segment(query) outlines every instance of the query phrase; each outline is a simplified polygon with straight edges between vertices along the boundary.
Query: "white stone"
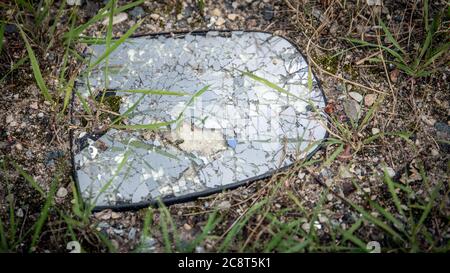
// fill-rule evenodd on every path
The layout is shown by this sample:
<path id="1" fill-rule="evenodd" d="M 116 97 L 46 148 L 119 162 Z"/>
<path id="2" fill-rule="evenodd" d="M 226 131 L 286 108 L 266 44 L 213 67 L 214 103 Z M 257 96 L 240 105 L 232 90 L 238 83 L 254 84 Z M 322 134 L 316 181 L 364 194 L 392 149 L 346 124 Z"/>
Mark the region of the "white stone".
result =
<path id="1" fill-rule="evenodd" d="M 56 194 L 58 196 L 56 197 L 63 198 L 66 196 L 67 196 L 68 192 L 66 188 L 64 187 L 60 187 L 57 192 Z"/>
<path id="2" fill-rule="evenodd" d="M 222 26 L 225 22 L 225 20 L 221 17 L 220 17 L 216 20 L 215 25 L 218 26 Z"/>
<path id="3" fill-rule="evenodd" d="M 363 96 L 360 94 L 356 92 L 349 92 L 349 96 L 355 100 L 355 101 L 360 102 L 363 100 Z"/>
<path id="4" fill-rule="evenodd" d="M 67 4 L 70 6 L 76 5 L 77 6 L 81 6 L 81 2 L 83 1 L 80 0 L 66 0 Z"/>
<path id="5" fill-rule="evenodd" d="M 375 135 L 379 133 L 380 133 L 380 129 L 376 128 L 372 128 L 371 131 L 373 135 Z"/>
<path id="6" fill-rule="evenodd" d="M 386 171 L 389 177 L 391 177 L 391 178 L 395 176 L 396 173 L 394 169 L 390 167 L 386 167 Z"/>
<path id="7" fill-rule="evenodd" d="M 114 16 L 113 17 L 113 21 L 112 23 L 113 25 L 121 23 L 127 20 L 128 18 L 128 14 L 123 12 L 118 14 Z M 101 23 L 106 26 L 109 25 L 109 17 L 108 17 Z"/>
<path id="8" fill-rule="evenodd" d="M 157 14 L 154 13 L 150 15 L 150 19 L 151 17 L 153 20 L 157 20 L 161 17 L 159 16 L 161 15 Z"/>
<path id="9" fill-rule="evenodd" d="M 227 17 L 229 20 L 233 21 L 239 16 L 236 14 L 229 14 Z"/>

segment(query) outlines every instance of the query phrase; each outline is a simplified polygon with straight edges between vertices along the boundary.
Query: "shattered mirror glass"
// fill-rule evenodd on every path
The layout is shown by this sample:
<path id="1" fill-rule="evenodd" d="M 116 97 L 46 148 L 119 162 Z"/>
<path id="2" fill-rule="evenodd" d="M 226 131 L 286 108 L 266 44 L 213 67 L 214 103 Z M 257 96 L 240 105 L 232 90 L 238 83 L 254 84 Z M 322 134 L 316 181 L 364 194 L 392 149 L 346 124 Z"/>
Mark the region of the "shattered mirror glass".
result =
<path id="1" fill-rule="evenodd" d="M 271 34 L 259 32 L 210 32 L 148 36 L 133 38 L 122 44 L 110 55 L 106 64 L 105 60 L 78 80 L 77 91 L 81 96 L 96 95 L 118 97 L 118 114 L 122 115 L 104 134 L 97 136 L 79 130 L 74 132 L 73 149 L 76 180 L 84 201 L 93 204 L 98 208 L 138 206 L 149 205 L 160 197 L 167 202 L 179 202 L 240 185 L 268 176 L 279 169 L 288 166 L 312 153 L 326 134 L 323 117 L 319 114 L 324 105 L 324 97 L 304 58 L 295 46 L 285 39 Z M 105 45 L 93 45 L 88 52 L 93 63 L 105 52 Z M 107 83 L 107 92 L 101 93 Z"/>

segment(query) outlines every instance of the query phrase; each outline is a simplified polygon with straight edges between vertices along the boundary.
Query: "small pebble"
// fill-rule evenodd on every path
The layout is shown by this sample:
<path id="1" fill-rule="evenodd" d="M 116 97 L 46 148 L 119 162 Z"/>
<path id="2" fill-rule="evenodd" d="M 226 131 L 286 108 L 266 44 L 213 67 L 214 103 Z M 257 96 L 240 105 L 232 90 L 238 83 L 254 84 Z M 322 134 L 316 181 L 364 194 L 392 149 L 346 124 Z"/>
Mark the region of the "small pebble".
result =
<path id="1" fill-rule="evenodd" d="M 111 217 L 112 219 L 116 219 L 120 218 L 121 214 L 120 216 L 120 213 L 114 212 L 111 213 Z"/>
<path id="2" fill-rule="evenodd" d="M 379 133 L 380 133 L 380 129 L 376 128 L 372 128 L 371 131 L 373 135 L 375 135 Z"/>
<path id="3" fill-rule="evenodd" d="M 6 123 L 9 124 L 12 122 L 13 122 L 14 118 L 12 115 L 8 115 L 6 118 Z"/>
<path id="4" fill-rule="evenodd" d="M 361 108 L 359 104 L 359 103 L 354 100 L 345 100 L 343 104 L 344 108 L 344 112 L 345 112 L 348 118 L 350 118 L 353 122 L 357 122 L 360 119 L 361 115 Z"/>
<path id="5" fill-rule="evenodd" d="M 68 192 L 66 188 L 64 187 L 60 187 L 57 192 L 56 194 L 58 196 L 56 197 L 63 198 L 66 196 L 67 196 Z"/>
<path id="6" fill-rule="evenodd" d="M 355 101 L 360 102 L 363 100 L 363 96 L 357 92 L 349 92 L 349 96 L 355 100 Z"/>
<path id="7" fill-rule="evenodd" d="M 154 13 L 150 15 L 150 19 L 151 17 L 153 20 L 157 20 L 161 17 L 159 16 L 161 15 L 157 14 Z"/>
<path id="8" fill-rule="evenodd" d="M 325 223 L 329 220 L 328 219 L 326 216 L 320 215 L 318 217 L 319 222 L 321 223 Z"/>
<path id="9" fill-rule="evenodd" d="M 16 216 L 20 218 L 24 217 L 24 213 L 22 209 L 20 207 L 16 212 Z"/>
<path id="10" fill-rule="evenodd" d="M 66 3 L 70 6 L 76 5 L 77 6 L 81 6 L 82 2 L 82 0 L 66 0 Z"/>
<path id="11" fill-rule="evenodd" d="M 339 168 L 339 174 L 341 178 L 352 178 L 353 176 L 344 165 L 341 165 Z"/>
<path id="12" fill-rule="evenodd" d="M 309 232 L 310 230 L 310 224 L 308 223 L 304 223 L 301 225 L 302 229 L 306 232 Z"/>
<path id="13" fill-rule="evenodd" d="M 333 194 L 329 193 L 331 194 L 327 194 L 326 197 L 328 201 L 332 201 L 333 199 Z"/>
<path id="14" fill-rule="evenodd" d="M 238 15 L 236 14 L 229 14 L 227 17 L 228 19 L 232 21 L 236 20 L 236 19 Z"/>
<path id="15" fill-rule="evenodd" d="M 30 108 L 36 110 L 38 109 L 38 103 L 36 102 L 34 102 L 30 104 Z"/>
<path id="16" fill-rule="evenodd" d="M 195 252 L 198 253 L 205 253 L 205 248 L 201 246 L 198 246 L 195 248 Z"/>
<path id="17" fill-rule="evenodd" d="M 367 107 L 368 107 L 372 106 L 375 102 L 377 98 L 377 95 L 375 94 L 369 94 L 364 97 L 364 102 Z"/>
<path id="18" fill-rule="evenodd" d="M 216 207 L 219 208 L 221 210 L 225 210 L 230 208 L 231 207 L 231 203 L 228 201 L 223 201 Z"/>
<path id="19" fill-rule="evenodd" d="M 187 223 L 186 222 L 183 226 L 184 229 L 188 231 L 192 229 L 192 227 Z"/>
<path id="20" fill-rule="evenodd" d="M 219 17 L 215 23 L 216 26 L 221 26 L 225 23 L 225 19 L 224 19 L 221 17 Z"/>
<path id="21" fill-rule="evenodd" d="M 136 234 L 136 230 L 137 232 L 136 228 L 131 228 L 128 234 L 128 239 L 132 241 L 135 240 Z"/>

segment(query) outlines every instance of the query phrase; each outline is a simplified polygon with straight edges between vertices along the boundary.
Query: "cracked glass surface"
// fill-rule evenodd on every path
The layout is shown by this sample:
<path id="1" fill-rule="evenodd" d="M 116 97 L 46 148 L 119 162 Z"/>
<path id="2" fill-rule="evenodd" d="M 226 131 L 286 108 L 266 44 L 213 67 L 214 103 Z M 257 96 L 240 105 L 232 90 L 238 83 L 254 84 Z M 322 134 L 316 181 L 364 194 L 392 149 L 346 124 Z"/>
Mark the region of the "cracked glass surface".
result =
<path id="1" fill-rule="evenodd" d="M 319 112 L 324 106 L 324 97 L 313 75 L 311 91 L 308 83 L 309 75 L 307 63 L 297 48 L 284 38 L 261 32 L 210 32 L 204 33 L 148 36 L 129 39 L 111 54 L 108 61 L 108 94 L 120 97 L 119 114 L 126 116 L 120 125 L 132 125 L 163 124 L 157 130 L 129 128 L 112 128 L 98 138 L 81 131 L 74 132 L 74 157 L 76 177 L 83 199 L 96 206 L 111 206 L 153 202 L 158 198 L 164 199 L 191 196 L 212 192 L 266 176 L 279 169 L 289 165 L 313 152 L 326 134 Z M 105 89 L 105 61 L 77 82 L 77 91 L 84 96 Z M 104 45 L 89 46 L 92 63 L 106 50 Z M 145 94 L 145 90 L 171 91 L 175 93 Z"/>

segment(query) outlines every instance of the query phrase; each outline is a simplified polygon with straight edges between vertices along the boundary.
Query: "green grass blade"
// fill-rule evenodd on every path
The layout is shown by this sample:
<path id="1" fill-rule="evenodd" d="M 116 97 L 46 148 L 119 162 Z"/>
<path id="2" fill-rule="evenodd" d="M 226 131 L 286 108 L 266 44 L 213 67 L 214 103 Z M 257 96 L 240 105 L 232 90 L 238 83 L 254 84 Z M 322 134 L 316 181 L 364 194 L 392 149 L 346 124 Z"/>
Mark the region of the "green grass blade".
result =
<path id="1" fill-rule="evenodd" d="M 437 197 L 439 190 L 442 184 L 442 182 L 441 182 L 434 188 L 432 193 L 426 206 L 418 222 L 414 228 L 413 231 L 414 234 L 417 234 L 420 230 L 422 228 L 423 224 L 427 218 L 433 207 L 434 202 Z"/>
<path id="2" fill-rule="evenodd" d="M 278 246 L 282 241 L 284 237 L 296 227 L 300 224 L 298 220 L 296 221 L 292 221 L 286 224 L 283 224 L 280 231 L 275 233 L 275 236 L 267 243 L 265 248 L 263 252 L 266 253 L 270 252 Z"/>
<path id="3" fill-rule="evenodd" d="M 83 108 L 85 112 L 86 112 L 90 115 L 92 115 L 92 112 L 85 98 L 80 94 L 78 93 L 80 92 L 76 91 L 75 94 L 81 102 Z"/>
<path id="4" fill-rule="evenodd" d="M 114 125 L 110 127 L 114 128 L 119 129 L 140 130 L 155 130 L 165 126 L 167 126 L 176 122 L 176 120 L 172 120 L 172 121 L 165 122 L 161 122 L 148 124 L 144 124 L 128 125 Z"/>
<path id="5" fill-rule="evenodd" d="M 348 38 L 346 39 L 352 43 L 354 43 L 362 45 L 369 47 L 376 48 L 380 48 L 384 50 L 390 54 L 400 62 L 403 64 L 407 64 L 406 63 L 404 59 L 399 53 L 392 49 L 388 47 L 367 42 L 362 40 L 352 38 Z"/>
<path id="6" fill-rule="evenodd" d="M 39 217 L 35 225 L 34 231 L 30 248 L 31 252 L 38 242 L 39 241 L 42 229 L 47 219 L 49 212 L 50 208 L 52 205 L 54 195 L 56 192 L 58 179 L 56 178 L 55 178 L 51 186 L 50 191 L 47 196 L 43 209 L 42 209 Z"/>
<path id="7" fill-rule="evenodd" d="M 33 7 L 29 2 L 30 1 L 24 0 L 16 0 L 16 3 L 20 6 L 18 7 L 22 7 L 24 8 L 30 12 L 34 14 L 35 13 L 35 9 Z"/>
<path id="8" fill-rule="evenodd" d="M 160 223 L 161 231 L 164 243 L 165 253 L 171 253 L 172 251 L 172 247 L 168 229 L 168 225 L 165 214 L 164 212 L 161 218 L 160 216 Z"/>
<path id="9" fill-rule="evenodd" d="M 308 90 L 311 91 L 312 91 L 313 87 L 313 77 L 311 65 L 309 65 L 308 68 Z"/>
<path id="10" fill-rule="evenodd" d="M 445 43 L 433 52 L 431 56 L 422 66 L 423 68 L 427 67 L 434 62 L 438 58 L 442 55 L 449 52 L 450 47 L 450 43 Z"/>
<path id="11" fill-rule="evenodd" d="M 306 239 L 306 240 L 296 245 L 285 251 L 287 253 L 297 253 L 304 249 L 305 248 L 310 244 L 310 239 Z"/>
<path id="12" fill-rule="evenodd" d="M 404 215 L 401 202 L 396 192 L 394 191 L 396 190 L 393 182 L 386 169 L 385 167 L 384 169 L 384 180 L 388 187 L 388 189 L 393 199 L 393 201 L 398 211 L 401 215 Z"/>
<path id="13" fill-rule="evenodd" d="M 147 212 L 144 219 L 142 235 L 144 238 L 149 236 L 150 231 L 149 227 L 151 226 L 153 218 L 153 210 L 150 206 L 147 210 Z"/>
<path id="14" fill-rule="evenodd" d="M 240 71 L 242 74 L 246 76 L 271 88 L 281 93 L 298 98 L 299 97 L 287 91 L 283 88 L 274 83 L 273 83 L 269 81 L 250 72 L 244 71 Z"/>
<path id="15" fill-rule="evenodd" d="M 63 1 L 58 9 L 58 11 L 55 17 L 55 19 L 53 23 L 48 32 L 48 37 L 50 37 L 50 41 L 47 46 L 46 49 L 47 52 L 53 45 L 56 37 L 54 34 L 57 26 L 60 21 L 62 14 L 66 6 L 67 1 Z"/>
<path id="16" fill-rule="evenodd" d="M 104 60 L 116 49 L 130 37 L 142 23 L 143 21 L 141 20 L 130 28 L 123 36 L 118 39 L 108 48 L 105 51 L 98 59 L 91 64 L 88 70 L 90 70 L 94 67 L 101 63 Z"/>
<path id="17" fill-rule="evenodd" d="M 426 29 L 428 32 L 429 26 L 429 22 L 428 24 L 429 16 L 429 5 L 428 0 L 424 0 L 423 9 L 423 13 L 424 11 L 423 18 L 425 27 L 425 31 Z"/>
<path id="18" fill-rule="evenodd" d="M 396 39 L 395 39 L 391 33 L 388 28 L 380 18 L 379 22 L 381 26 L 389 41 L 404 55 L 406 55 L 406 53 L 403 49 L 398 43 Z"/>
<path id="19" fill-rule="evenodd" d="M 362 219 L 358 219 L 349 229 L 344 231 L 338 226 L 338 228 L 340 231 L 343 237 L 343 239 L 340 243 L 344 243 L 348 240 L 355 244 L 357 246 L 362 249 L 365 249 L 366 247 L 366 243 L 365 243 L 360 239 L 357 236 L 353 235 L 354 232 L 359 229 L 363 221 Z"/>
<path id="20" fill-rule="evenodd" d="M 144 89 L 135 89 L 133 90 L 113 90 L 116 92 L 135 93 L 139 93 L 147 95 L 160 95 L 179 96 L 185 96 L 189 93 L 172 91 L 162 90 Z"/>
<path id="21" fill-rule="evenodd" d="M 171 253 L 172 251 L 172 244 L 170 238 L 169 225 L 171 226 L 173 237 L 175 240 L 175 244 L 178 248 L 180 246 L 178 237 L 176 233 L 175 226 L 171 217 L 169 211 L 160 198 L 159 200 L 158 198 L 158 204 L 160 212 L 160 224 L 166 253 Z"/>
<path id="22" fill-rule="evenodd" d="M 26 36 L 26 35 L 20 26 L 18 26 L 21 35 L 25 43 L 25 44 L 32 67 L 33 73 L 37 84 L 46 100 L 53 103 L 53 100 L 45 83 L 42 76 L 39 66 L 38 62 Z"/>
<path id="23" fill-rule="evenodd" d="M 325 167 L 330 166 L 333 161 L 342 153 L 344 149 L 344 145 L 342 144 L 340 145 L 339 145 L 337 149 L 328 157 L 324 163 L 324 165 Z"/>
<path id="24" fill-rule="evenodd" d="M 90 209 L 91 211 L 97 202 L 98 198 L 100 198 L 101 194 L 103 194 L 110 186 L 114 180 L 119 174 L 125 165 L 127 163 L 130 152 L 128 151 L 124 153 L 123 157 L 115 171 L 113 175 L 108 181 L 100 190 L 94 200 L 93 204 L 91 204 L 91 209 Z"/>
<path id="25" fill-rule="evenodd" d="M 69 80 L 69 82 L 65 88 L 66 88 L 66 90 L 63 103 L 63 108 L 61 111 L 61 113 L 64 113 L 67 108 L 68 105 L 71 97 L 72 97 L 72 93 L 74 85 L 75 79 L 76 78 L 75 75 Z"/>
<path id="26" fill-rule="evenodd" d="M 404 226 L 393 214 L 389 212 L 377 203 L 370 200 L 369 201 L 370 205 L 377 210 L 399 230 L 404 231 Z"/>
<path id="27" fill-rule="evenodd" d="M 404 242 L 404 240 L 401 236 L 400 234 L 399 234 L 389 226 L 382 221 L 376 217 L 373 216 L 361 207 L 353 203 L 349 200 L 345 199 L 347 203 L 351 205 L 354 209 L 363 215 L 363 217 L 373 224 L 379 227 L 385 231 L 395 239 Z"/>
<path id="28" fill-rule="evenodd" d="M 60 84 L 64 85 L 65 81 L 65 76 L 67 68 L 67 64 L 69 59 L 70 48 L 72 44 L 72 37 L 71 34 L 65 42 L 65 52 L 64 52 L 62 64 L 60 69 L 59 80 Z M 76 19 L 76 12 L 75 14 L 76 9 L 74 9 L 71 14 L 69 18 L 70 26 L 70 30 L 74 27 Z"/>
<path id="29" fill-rule="evenodd" d="M 9 230 L 10 232 L 9 237 L 11 242 L 15 242 L 17 230 L 16 229 L 15 213 L 14 206 L 14 202 L 13 198 L 8 198 L 9 208 Z M 8 195 L 11 196 L 10 190 L 8 187 Z"/>
<path id="30" fill-rule="evenodd" d="M 196 98 L 200 96 L 209 89 L 210 85 L 207 85 L 195 93 L 194 93 L 190 99 L 185 105 L 183 109 L 178 116 L 176 120 L 177 122 L 180 121 L 186 109 L 194 102 Z"/>
<path id="31" fill-rule="evenodd" d="M 112 37 L 113 22 L 114 10 L 116 4 L 116 0 L 111 0 L 111 6 L 109 14 L 109 19 L 107 28 L 106 43 L 105 47 L 107 51 L 110 48 Z M 105 85 L 105 89 L 108 89 L 109 83 L 108 71 L 109 63 L 109 57 L 108 55 L 105 59 L 104 73 Z M 103 102 L 104 95 L 102 98 L 101 102 Z M 103 95 L 105 94 L 104 92 Z"/>
<path id="32" fill-rule="evenodd" d="M 119 122 L 130 115 L 137 107 L 142 100 L 144 99 L 145 95 L 142 95 L 135 103 L 122 114 L 120 116 L 113 120 L 113 121 L 110 126 L 111 126 Z"/>
<path id="33" fill-rule="evenodd" d="M 6 233 L 4 229 L 4 226 L 1 217 L 0 218 L 0 252 L 5 252 L 9 250 Z"/>

